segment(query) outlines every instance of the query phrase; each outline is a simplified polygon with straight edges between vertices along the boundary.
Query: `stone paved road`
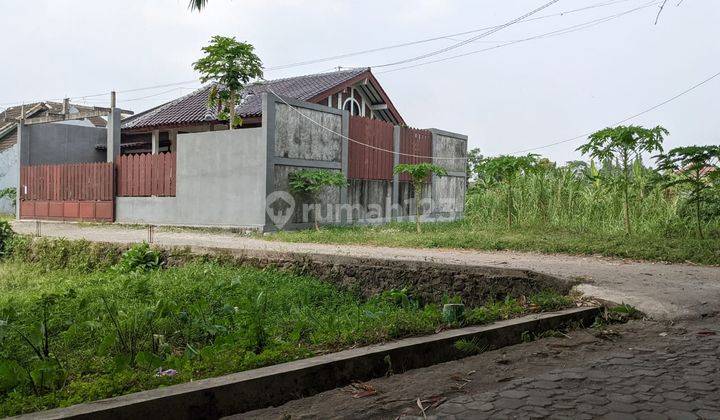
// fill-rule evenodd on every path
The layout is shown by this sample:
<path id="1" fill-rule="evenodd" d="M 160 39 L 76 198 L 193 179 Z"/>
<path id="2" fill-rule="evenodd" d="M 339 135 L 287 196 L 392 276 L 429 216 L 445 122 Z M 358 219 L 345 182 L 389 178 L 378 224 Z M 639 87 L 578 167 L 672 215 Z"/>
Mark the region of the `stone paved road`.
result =
<path id="1" fill-rule="evenodd" d="M 693 419 L 697 418 L 720 419 L 720 317 L 674 322 L 634 321 L 604 328 L 570 331 L 565 338 L 547 338 L 396 375 L 367 381 L 364 385 L 376 390 L 375 395 L 358 398 L 356 389 L 350 386 L 324 392 L 314 396 L 289 402 L 284 405 L 237 415 L 236 419 L 306 419 L 327 418 L 350 419 L 422 419 L 417 400 L 421 399 L 428 418 L 470 419 L 497 418 L 546 418 Z"/>
<path id="2" fill-rule="evenodd" d="M 587 366 L 552 371 L 537 376 L 515 380 L 495 391 L 457 397 L 440 405 L 432 417 L 443 418 L 547 418 L 590 419 L 594 418 L 625 419 L 720 419 L 720 335 L 702 336 L 697 341 L 686 337 L 661 351 L 638 348 L 600 359 Z"/>

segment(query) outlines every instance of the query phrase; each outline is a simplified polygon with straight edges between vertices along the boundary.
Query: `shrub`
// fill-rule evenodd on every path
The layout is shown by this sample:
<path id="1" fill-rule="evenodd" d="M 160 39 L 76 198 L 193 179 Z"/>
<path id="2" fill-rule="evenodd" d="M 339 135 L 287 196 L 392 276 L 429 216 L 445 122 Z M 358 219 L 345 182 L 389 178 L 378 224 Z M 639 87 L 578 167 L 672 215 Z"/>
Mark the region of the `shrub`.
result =
<path id="1" fill-rule="evenodd" d="M 124 253 L 116 267 L 117 270 L 122 273 L 127 273 L 146 272 L 161 268 L 164 264 L 161 253 L 159 250 L 151 248 L 149 244 L 145 242 L 135 245 Z"/>
<path id="2" fill-rule="evenodd" d="M 0 222 L 0 256 L 6 255 L 10 249 L 10 245 L 15 234 L 10 225 L 8 221 L 2 220 Z"/>

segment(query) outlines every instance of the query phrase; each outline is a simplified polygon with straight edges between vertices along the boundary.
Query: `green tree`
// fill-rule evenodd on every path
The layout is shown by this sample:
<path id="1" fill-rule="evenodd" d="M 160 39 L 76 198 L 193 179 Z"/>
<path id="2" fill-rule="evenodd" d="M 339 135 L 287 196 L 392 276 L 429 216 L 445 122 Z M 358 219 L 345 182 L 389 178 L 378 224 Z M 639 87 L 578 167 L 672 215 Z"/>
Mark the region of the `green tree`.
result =
<path id="1" fill-rule="evenodd" d="M 468 152 L 466 169 L 467 173 L 467 178 L 468 182 L 477 179 L 477 169 L 478 165 L 482 162 L 483 156 L 479 148 L 473 148 Z"/>
<path id="2" fill-rule="evenodd" d="M 193 64 L 193 68 L 201 74 L 201 83 L 214 82 L 209 97 L 209 106 L 220 108 L 219 119 L 229 121 L 230 130 L 242 124 L 242 120 L 236 116 L 236 108 L 241 98 L 241 94 L 246 85 L 255 79 L 262 78 L 263 74 L 262 62 L 254 52 L 254 48 L 250 43 L 239 42 L 234 37 L 212 36 L 212 38 L 208 46 L 201 48 L 205 55 Z"/>
<path id="3" fill-rule="evenodd" d="M 631 173 L 633 162 L 645 152 L 662 151 L 662 143 L 668 131 L 660 126 L 650 129 L 635 125 L 610 127 L 596 132 L 589 136 L 589 141 L 585 144 L 576 149 L 584 154 L 588 154 L 592 157 L 604 161 L 615 159 L 619 161 L 622 172 L 620 183 L 623 193 L 625 226 L 627 235 L 631 233 L 630 194 Z"/>
<path id="4" fill-rule="evenodd" d="M 410 176 L 413 187 L 413 193 L 415 198 L 416 210 L 416 215 L 415 220 L 417 233 L 421 233 L 420 219 L 421 209 L 422 209 L 421 202 L 423 192 L 423 188 L 430 180 L 431 175 L 443 176 L 447 175 L 447 171 L 443 167 L 425 162 L 424 163 L 412 164 L 399 164 L 393 169 L 394 174 L 407 174 Z"/>
<path id="5" fill-rule="evenodd" d="M 342 187 L 347 186 L 347 181 L 345 177 L 342 173 L 321 169 L 305 169 L 291 173 L 289 177 L 289 184 L 291 191 L 308 196 L 314 205 L 314 223 L 316 231 L 320 230 L 318 221 L 320 214 L 320 209 L 319 194 L 327 187 L 335 186 Z"/>
<path id="6" fill-rule="evenodd" d="M 524 156 L 519 156 L 503 155 L 483 160 L 478 167 L 478 172 L 483 174 L 486 180 L 497 182 L 504 184 L 506 189 L 507 215 L 507 224 L 508 228 L 512 227 L 513 221 L 513 185 L 518 176 L 528 173 L 536 169 L 539 161 L 539 155 L 535 154 L 529 154 Z"/>
<path id="7" fill-rule="evenodd" d="M 697 231 L 700 238 L 704 238 L 701 219 L 701 208 L 705 198 L 705 191 L 714 188 L 713 178 L 720 178 L 720 171 L 717 162 L 720 158 L 720 146 L 713 145 L 705 146 L 695 146 L 676 147 L 666 153 L 662 153 L 656 156 L 659 170 L 674 173 L 673 178 L 665 187 L 677 185 L 688 185 L 691 189 L 689 202 L 695 205 Z"/>

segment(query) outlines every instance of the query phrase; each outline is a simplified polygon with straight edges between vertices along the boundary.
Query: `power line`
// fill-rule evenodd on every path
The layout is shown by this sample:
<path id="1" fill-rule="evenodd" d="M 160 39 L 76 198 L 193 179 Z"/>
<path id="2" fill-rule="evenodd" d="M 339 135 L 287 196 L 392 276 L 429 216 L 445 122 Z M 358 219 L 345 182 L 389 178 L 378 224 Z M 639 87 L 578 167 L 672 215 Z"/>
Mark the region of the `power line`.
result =
<path id="1" fill-rule="evenodd" d="M 465 40 L 440 49 L 417 56 L 393 62 L 372 66 L 371 67 L 379 68 L 393 66 L 407 63 L 427 58 L 459 48 L 476 40 L 486 37 L 515 24 L 533 15 L 558 2 L 560 0 L 552 0 L 539 7 L 521 16 L 480 34 Z"/>
<path id="2" fill-rule="evenodd" d="M 476 54 L 501 48 L 519 43 L 562 35 L 590 28 L 621 17 L 628 14 L 653 6 L 660 3 L 660 1 L 652 1 L 641 6 L 616 14 L 592 20 L 578 24 L 537 35 L 530 37 L 507 42 L 494 46 L 433 60 L 407 66 L 400 67 L 378 72 L 378 74 L 389 73 L 418 67 L 441 62 Z"/>
<path id="3" fill-rule="evenodd" d="M 679 98 L 704 85 L 719 76 L 720 76 L 720 71 L 685 90 L 670 98 L 660 103 L 628 117 L 609 125 L 609 126 L 618 125 L 650 112 L 663 106 Z M 524 153 L 574 141 L 590 136 L 594 132 L 589 132 L 578 136 L 540 146 L 517 151 L 508 154 L 515 154 Z"/>
<path id="4" fill-rule="evenodd" d="M 321 58 L 285 64 L 266 68 L 267 71 L 273 71 L 337 60 L 356 56 L 411 46 L 447 39 L 454 37 L 467 35 L 499 27 L 499 25 L 494 25 L 461 32 L 437 36 L 424 39 L 368 49 Z M 538 20 L 561 16 L 597 8 L 610 6 L 635 0 L 615 0 L 607 2 L 600 3 L 580 8 L 529 18 L 517 23 L 526 23 Z M 488 42 L 499 42 L 497 41 L 485 41 Z"/>
<path id="5" fill-rule="evenodd" d="M 266 89 L 280 99 L 283 103 L 301 116 L 322 129 L 356 144 L 375 150 L 396 155 L 427 159 L 446 160 L 467 160 L 467 157 L 438 157 L 403 153 L 370 145 L 344 135 L 322 125 L 300 111 L 294 106 L 290 104 L 283 98 L 277 94 L 268 86 Z M 683 96 L 704 85 L 719 76 L 720 76 L 720 71 L 698 83 L 668 99 L 660 103 L 628 117 L 609 125 L 619 125 L 630 120 L 659 108 Z M 514 154 L 525 153 L 577 140 L 582 138 L 586 138 L 594 132 L 589 132 L 575 137 L 532 148 L 516 151 L 508 154 Z"/>
<path id="6" fill-rule="evenodd" d="M 460 36 L 487 30 L 492 30 L 496 31 L 508 26 L 508 22 L 506 24 L 487 27 L 415 41 L 398 44 L 345 54 L 272 67 L 268 67 L 265 71 L 272 71 L 344 58 L 375 52 L 420 44 L 445 39 L 455 36 Z M 566 15 L 596 8 L 609 6 L 634 0 L 614 0 L 551 14 L 523 19 L 519 18 L 524 23 L 532 21 Z M 116 91 L 116 93 L 129 93 L 175 86 L 196 82 L 197 79 L 172 83 L 152 85 L 138 88 Z M 0 106 L 9 106 L 48 101 L 61 102 L 64 98 L 49 99 L 45 98 L 40 100 L 30 100 L 0 103 Z M 76 100 L 87 101 L 88 98 L 94 98 L 109 95 L 109 92 L 103 92 L 90 94 L 73 96 L 69 99 Z M 475 42 L 485 35 L 481 34 L 473 39 L 461 41 L 461 43 Z M 549 4 L 540 8 L 549 7 Z M 554 0 L 551 4 L 560 0 Z M 529 15 L 536 11 L 532 11 Z"/>

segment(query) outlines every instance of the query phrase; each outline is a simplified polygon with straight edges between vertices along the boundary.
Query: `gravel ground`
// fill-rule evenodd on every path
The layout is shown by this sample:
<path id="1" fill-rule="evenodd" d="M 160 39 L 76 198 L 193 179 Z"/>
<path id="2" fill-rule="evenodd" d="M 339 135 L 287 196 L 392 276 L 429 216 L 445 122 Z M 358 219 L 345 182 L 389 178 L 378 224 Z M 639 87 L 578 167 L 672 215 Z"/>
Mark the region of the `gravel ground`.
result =
<path id="1" fill-rule="evenodd" d="M 420 249 L 320 244 L 287 243 L 264 240 L 228 233 L 212 233 L 197 231 L 176 231 L 160 230 L 155 233 L 155 243 L 162 245 L 231 248 L 236 249 L 345 255 L 402 260 L 427 260 L 440 262 L 510 268 L 528 269 L 564 278 L 581 280 L 582 284 L 577 289 L 590 296 L 619 303 L 629 303 L 655 319 L 673 319 L 696 318 L 720 312 L 720 267 L 701 266 L 685 264 L 670 264 L 625 260 L 591 256 L 575 256 L 555 254 L 542 254 L 506 251 L 494 252 L 447 249 Z M 96 241 L 127 243 L 139 242 L 147 239 L 147 229 L 114 225 L 89 225 L 43 222 L 41 230 L 42 235 Z M 35 222 L 13 222 L 14 230 L 24 233 L 35 233 Z"/>
<path id="2" fill-rule="evenodd" d="M 234 416 L 238 419 L 356 418 L 361 419 L 423 418 L 417 400 L 422 404 L 427 418 L 533 418 L 698 419 L 720 419 L 720 342 L 719 319 L 712 317 L 694 321 L 684 321 L 674 324 L 651 321 L 633 321 L 627 324 L 609 326 L 605 330 L 591 329 L 568 332 L 568 338 L 548 338 L 367 382 L 322 393 L 315 396 L 290 402 L 280 407 L 265 409 Z"/>

